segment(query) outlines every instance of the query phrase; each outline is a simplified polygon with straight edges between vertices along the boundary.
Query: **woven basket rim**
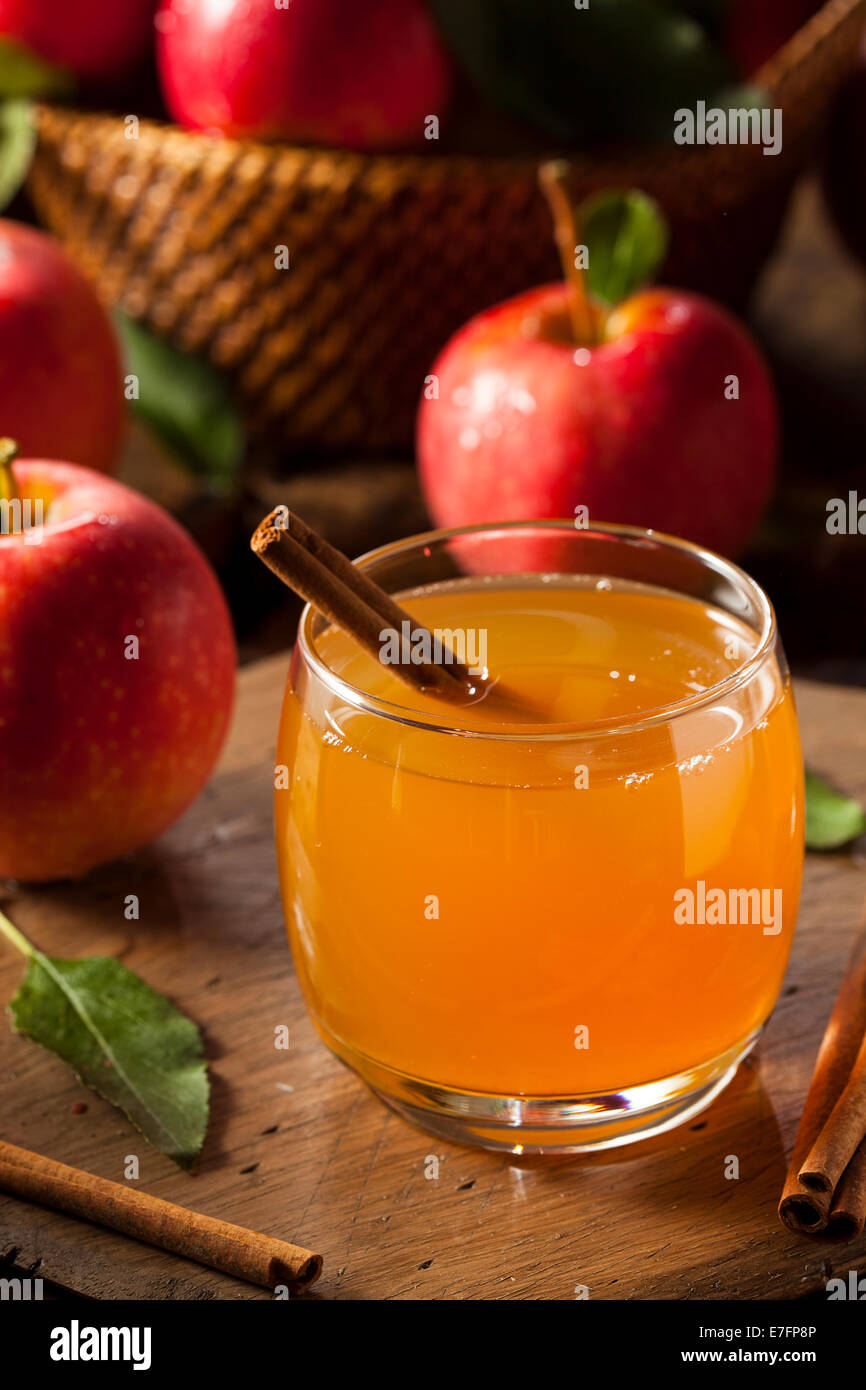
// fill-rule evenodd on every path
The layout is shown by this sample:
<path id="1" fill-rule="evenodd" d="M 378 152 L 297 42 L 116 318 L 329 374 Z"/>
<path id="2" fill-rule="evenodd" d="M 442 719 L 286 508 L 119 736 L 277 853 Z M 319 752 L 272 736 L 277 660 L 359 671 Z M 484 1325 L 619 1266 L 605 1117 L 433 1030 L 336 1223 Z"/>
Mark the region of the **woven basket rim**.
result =
<path id="1" fill-rule="evenodd" d="M 140 129 L 204 154 L 220 152 L 227 160 L 252 155 L 269 160 L 282 157 L 311 161 L 320 158 L 334 168 L 353 174 L 383 171 L 408 176 L 423 173 L 428 178 L 438 170 L 445 177 L 455 169 L 535 180 L 539 163 L 553 156 L 564 158 L 576 172 L 583 170 L 596 174 L 606 167 L 619 169 L 651 161 L 656 172 L 682 172 L 684 159 L 711 161 L 720 146 L 682 147 L 663 142 L 598 145 L 580 152 L 541 146 L 537 152 L 514 155 L 450 151 L 360 152 L 337 147 L 224 138 L 184 128 L 159 118 L 140 117 Z M 785 85 L 841 25 L 859 13 L 866 22 L 866 0 L 828 0 L 752 79 L 784 108 Z M 116 123 L 122 116 L 45 102 L 36 104 L 37 122 L 64 117 L 83 124 Z"/>

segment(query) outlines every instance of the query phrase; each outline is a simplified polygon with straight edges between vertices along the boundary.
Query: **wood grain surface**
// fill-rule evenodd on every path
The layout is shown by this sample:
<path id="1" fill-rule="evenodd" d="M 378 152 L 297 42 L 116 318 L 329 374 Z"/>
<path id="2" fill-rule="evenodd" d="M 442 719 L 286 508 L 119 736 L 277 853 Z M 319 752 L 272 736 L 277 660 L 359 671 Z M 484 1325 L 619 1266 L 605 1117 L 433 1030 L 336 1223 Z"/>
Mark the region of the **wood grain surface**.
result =
<path id="1" fill-rule="evenodd" d="M 799 926 L 782 998 L 757 1052 L 718 1101 L 689 1125 L 652 1141 L 593 1157 L 528 1159 L 494 1155 L 433 1140 L 387 1111 L 320 1043 L 305 1015 L 284 935 L 272 845 L 271 814 L 273 746 L 287 659 L 280 656 L 243 672 L 233 733 L 217 776 L 183 820 L 152 847 L 72 885 L 6 892 L 1 905 L 38 946 L 53 955 L 113 954 L 174 1000 L 204 1031 L 213 1080 L 213 1117 L 197 1176 L 182 1173 L 147 1145 L 114 1109 L 83 1088 L 52 1055 L 0 1025 L 0 1134 L 10 1141 L 118 1181 L 128 1154 L 139 1155 L 141 1184 L 157 1195 L 319 1250 L 325 1257 L 325 1274 L 308 1299 L 572 1299 L 581 1284 L 593 1299 L 789 1298 L 821 1290 L 831 1272 L 865 1265 L 866 1236 L 847 1248 L 795 1237 L 778 1225 L 776 1206 L 816 1051 L 866 894 L 866 864 L 858 851 L 808 857 Z M 77 1220 L 0 1195 L 0 1258 L 82 1294 L 101 1299 L 256 1299 L 270 1294 Z M 797 688 L 807 759 L 851 795 L 866 796 L 866 693 L 805 683 Z M 22 960 L 0 945 L 0 999 L 8 1003 L 22 974 Z M 124 897 L 140 897 L 141 921 L 124 920 Z M 290 1050 L 275 1049 L 275 1028 L 290 1028 Z M 739 1157 L 739 1180 L 724 1176 L 729 1155 Z"/>

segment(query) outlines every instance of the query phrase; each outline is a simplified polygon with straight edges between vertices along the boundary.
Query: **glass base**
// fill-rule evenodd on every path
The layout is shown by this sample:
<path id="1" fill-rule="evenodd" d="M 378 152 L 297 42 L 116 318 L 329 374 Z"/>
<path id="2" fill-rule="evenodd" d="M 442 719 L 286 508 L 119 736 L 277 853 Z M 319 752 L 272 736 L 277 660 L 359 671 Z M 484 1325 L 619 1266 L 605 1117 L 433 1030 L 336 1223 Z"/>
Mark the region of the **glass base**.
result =
<path id="1" fill-rule="evenodd" d="M 407 1120 L 434 1135 L 450 1141 L 518 1154 L 584 1153 L 627 1144 L 654 1136 L 686 1122 L 712 1103 L 732 1079 L 740 1063 L 753 1048 L 762 1031 L 762 1027 L 712 1060 L 670 1077 L 611 1093 L 573 1096 L 509 1097 L 472 1092 L 460 1092 L 402 1075 L 348 1049 L 322 1030 L 326 1041 L 339 1058 L 359 1074 L 383 1102 Z"/>

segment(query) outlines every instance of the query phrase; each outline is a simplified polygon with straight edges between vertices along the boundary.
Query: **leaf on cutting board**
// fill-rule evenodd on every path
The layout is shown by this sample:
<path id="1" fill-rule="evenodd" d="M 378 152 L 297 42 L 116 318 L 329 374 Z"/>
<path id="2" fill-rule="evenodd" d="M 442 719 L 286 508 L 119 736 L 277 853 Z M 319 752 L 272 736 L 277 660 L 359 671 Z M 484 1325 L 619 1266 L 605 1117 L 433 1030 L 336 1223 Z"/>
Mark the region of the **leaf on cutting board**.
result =
<path id="1" fill-rule="evenodd" d="M 10 1006 L 13 1027 L 69 1063 L 81 1081 L 122 1110 L 152 1144 L 185 1169 L 194 1163 L 204 1142 L 209 1110 L 209 1083 L 199 1029 L 158 993 L 114 958 L 96 956 L 77 960 L 52 959 L 38 951 L 0 913 L 0 929 L 28 958 L 28 970 Z"/>
<path id="2" fill-rule="evenodd" d="M 124 314 L 118 312 L 116 320 L 125 349 L 128 372 L 136 378 L 138 395 L 131 402 L 134 411 L 171 453 L 193 473 L 206 479 L 217 488 L 224 489 L 233 483 L 244 454 L 245 434 L 241 416 L 224 378 L 203 359 L 182 352 Z"/>
<path id="3" fill-rule="evenodd" d="M 71 71 L 47 62 L 24 44 L 5 36 L 0 36 L 0 97 L 16 98 L 57 96 L 66 95 L 75 89 L 75 79 Z"/>
<path id="4" fill-rule="evenodd" d="M 675 110 L 694 106 L 699 98 L 714 104 L 715 94 L 736 80 L 731 61 L 694 17 L 650 0 L 594 0 L 581 10 L 565 0 L 434 0 L 430 3 L 443 35 L 469 77 L 495 105 L 529 121 L 558 140 L 672 139 Z"/>
<path id="5" fill-rule="evenodd" d="M 609 305 L 618 304 L 654 277 L 666 253 L 668 242 L 667 224 L 656 202 L 641 192 L 633 190 L 603 192 L 586 200 L 579 208 L 579 223 L 583 240 L 588 249 L 588 281 L 591 295 Z"/>
<path id="6" fill-rule="evenodd" d="M 805 774 L 806 790 L 806 844 L 809 849 L 824 850 L 842 847 L 866 830 L 866 811 L 861 804 L 838 793 L 819 777 L 807 769 Z"/>
<path id="7" fill-rule="evenodd" d="M 22 186 L 29 170 L 36 144 L 36 135 L 30 102 L 22 98 L 0 102 L 0 211 L 8 205 Z"/>

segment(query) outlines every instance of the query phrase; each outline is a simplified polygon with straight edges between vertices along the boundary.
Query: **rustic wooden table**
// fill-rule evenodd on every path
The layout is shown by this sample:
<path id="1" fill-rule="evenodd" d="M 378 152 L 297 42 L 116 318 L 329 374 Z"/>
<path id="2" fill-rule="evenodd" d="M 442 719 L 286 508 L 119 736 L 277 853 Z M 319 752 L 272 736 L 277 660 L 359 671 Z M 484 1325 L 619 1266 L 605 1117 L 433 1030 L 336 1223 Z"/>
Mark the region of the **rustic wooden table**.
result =
<path id="1" fill-rule="evenodd" d="M 395 1117 L 324 1049 L 305 1016 L 282 927 L 271 836 L 273 742 L 286 663 L 282 656 L 244 671 L 233 734 L 217 776 L 183 820 L 157 844 L 74 885 L 8 893 L 2 906 L 39 946 L 53 955 L 113 954 L 175 1000 L 204 1030 L 213 1079 L 213 1116 L 198 1175 L 182 1173 L 145 1143 L 110 1106 L 80 1087 L 64 1066 L 32 1043 L 0 1027 L 0 1135 L 10 1141 L 119 1181 L 127 1154 L 139 1155 L 142 1185 L 157 1195 L 313 1247 L 325 1254 L 325 1275 L 308 1297 L 326 1299 L 573 1299 L 580 1284 L 596 1299 L 788 1298 L 822 1289 L 831 1272 L 864 1265 L 866 1237 L 847 1248 L 796 1238 L 779 1226 L 775 1209 L 811 1068 L 866 891 L 866 864 L 856 853 L 809 857 L 798 932 L 782 998 L 757 1053 L 718 1101 L 690 1125 L 644 1144 L 589 1158 L 526 1159 L 489 1154 L 436 1141 Z M 258 1299 L 270 1294 L 83 1222 L 0 1195 L 0 1258 L 91 1298 Z M 807 758 L 852 795 L 866 796 L 866 693 L 803 683 L 798 692 Z M 0 998 L 8 1002 L 21 975 L 21 958 L 0 948 Z M 128 892 L 141 897 L 141 921 L 125 922 L 122 905 Z M 291 1049 L 276 1050 L 273 1030 L 283 1024 L 290 1028 Z M 740 1180 L 725 1178 L 726 1160 L 739 1156 Z"/>

